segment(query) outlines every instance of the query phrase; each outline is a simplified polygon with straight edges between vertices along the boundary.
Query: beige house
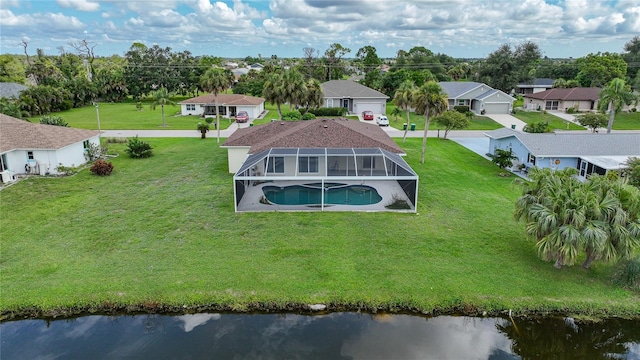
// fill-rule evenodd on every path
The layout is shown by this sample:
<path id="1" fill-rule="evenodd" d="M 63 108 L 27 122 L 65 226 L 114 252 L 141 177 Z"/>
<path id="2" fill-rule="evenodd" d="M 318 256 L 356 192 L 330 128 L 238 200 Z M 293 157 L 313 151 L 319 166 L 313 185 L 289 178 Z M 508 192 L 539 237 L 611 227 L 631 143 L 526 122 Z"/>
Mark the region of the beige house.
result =
<path id="1" fill-rule="evenodd" d="M 222 117 L 228 118 L 235 117 L 238 111 L 247 111 L 250 119 L 254 119 L 258 117 L 265 111 L 264 107 L 265 99 L 263 98 L 240 94 L 218 94 L 216 102 L 216 97 L 212 94 L 207 94 L 182 101 L 178 103 L 181 107 L 181 115 L 197 115 L 207 117 L 213 117 L 219 112 Z M 218 109 L 215 108 L 217 102 Z"/>
<path id="2" fill-rule="evenodd" d="M 555 88 L 540 92 L 524 95 L 524 108 L 528 110 L 566 111 L 567 109 L 572 108 L 576 111 L 593 111 L 598 109 L 599 96 L 601 89 L 596 87 L 588 88 Z"/>

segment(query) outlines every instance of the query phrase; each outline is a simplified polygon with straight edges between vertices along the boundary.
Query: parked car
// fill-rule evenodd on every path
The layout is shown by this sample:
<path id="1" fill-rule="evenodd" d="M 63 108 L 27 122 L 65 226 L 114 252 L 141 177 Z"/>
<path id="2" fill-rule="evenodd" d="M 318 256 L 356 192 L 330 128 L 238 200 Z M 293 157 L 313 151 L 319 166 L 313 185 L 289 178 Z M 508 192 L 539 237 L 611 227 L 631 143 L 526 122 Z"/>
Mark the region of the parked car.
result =
<path id="1" fill-rule="evenodd" d="M 378 116 L 376 121 L 378 126 L 389 126 L 389 121 L 387 117 L 388 116 L 382 115 L 380 116 Z"/>
<path id="2" fill-rule="evenodd" d="M 236 115 L 236 122 L 239 123 L 245 123 L 249 120 L 249 116 L 247 112 L 245 111 L 238 111 Z"/>
<path id="3" fill-rule="evenodd" d="M 363 120 L 372 120 L 374 119 L 374 115 L 372 111 L 364 111 L 363 110 L 362 115 Z"/>

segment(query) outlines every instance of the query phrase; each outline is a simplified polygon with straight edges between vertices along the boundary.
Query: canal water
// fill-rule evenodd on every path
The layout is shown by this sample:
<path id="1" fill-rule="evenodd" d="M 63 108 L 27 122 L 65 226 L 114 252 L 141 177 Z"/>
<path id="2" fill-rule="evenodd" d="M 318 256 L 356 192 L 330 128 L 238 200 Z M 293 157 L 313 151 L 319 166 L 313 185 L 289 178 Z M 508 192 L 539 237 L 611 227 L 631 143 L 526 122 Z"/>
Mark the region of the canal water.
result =
<path id="1" fill-rule="evenodd" d="M 376 315 L 353 313 L 335 313 L 323 315 L 272 314 L 202 314 L 185 315 L 87 316 L 72 319 L 48 321 L 42 320 L 25 320 L 0 323 L 1 359 L 288 359 L 591 359 L 640 359 L 640 320 L 611 319 L 583 322 L 570 318 L 484 318 L 441 316 L 431 318 L 405 315 Z"/>

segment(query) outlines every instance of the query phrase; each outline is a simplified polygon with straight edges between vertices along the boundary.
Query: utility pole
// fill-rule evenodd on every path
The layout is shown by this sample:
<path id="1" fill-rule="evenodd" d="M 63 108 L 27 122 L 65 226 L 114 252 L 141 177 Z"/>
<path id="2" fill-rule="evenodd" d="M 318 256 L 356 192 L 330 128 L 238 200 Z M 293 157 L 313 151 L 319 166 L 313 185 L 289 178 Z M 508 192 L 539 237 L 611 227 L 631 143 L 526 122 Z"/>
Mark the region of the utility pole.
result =
<path id="1" fill-rule="evenodd" d="M 92 103 L 94 104 L 96 111 L 97 121 L 98 127 L 98 131 L 101 131 L 100 123 L 99 110 L 99 106 L 97 102 Z"/>

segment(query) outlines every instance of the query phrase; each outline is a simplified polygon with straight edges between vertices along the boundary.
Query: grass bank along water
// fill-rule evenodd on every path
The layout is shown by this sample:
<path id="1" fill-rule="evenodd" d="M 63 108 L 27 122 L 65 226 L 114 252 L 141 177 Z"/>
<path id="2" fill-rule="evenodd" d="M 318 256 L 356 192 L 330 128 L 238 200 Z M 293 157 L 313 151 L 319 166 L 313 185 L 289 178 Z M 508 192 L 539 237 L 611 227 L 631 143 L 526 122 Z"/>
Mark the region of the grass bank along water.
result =
<path id="1" fill-rule="evenodd" d="M 421 139 L 406 139 L 407 160 L 420 176 L 418 213 L 233 213 L 232 175 L 227 172 L 226 152 L 211 139 L 147 139 L 154 148 L 154 156 L 148 159 L 113 158 L 114 170 L 110 177 L 98 177 L 85 170 L 70 178 L 30 178 L 0 192 L 2 294 L 0 301 L 1 316 L 72 314 L 113 309 L 136 312 L 220 310 L 242 311 L 301 310 L 308 304 L 327 304 L 329 311 L 346 310 L 434 313 L 450 312 L 495 313 L 512 308 L 519 313 L 552 311 L 610 315 L 631 315 L 640 313 L 640 295 L 610 284 L 613 266 L 597 263 L 589 272 L 577 267 L 557 270 L 550 264 L 539 260 L 533 243 L 525 239 L 523 225 L 514 222 L 511 215 L 518 192 L 511 179 L 497 176 L 499 170 L 488 161 L 450 141 L 429 140 L 425 165 L 419 164 Z M 110 144 L 111 149 L 123 150 L 122 144 Z"/>

